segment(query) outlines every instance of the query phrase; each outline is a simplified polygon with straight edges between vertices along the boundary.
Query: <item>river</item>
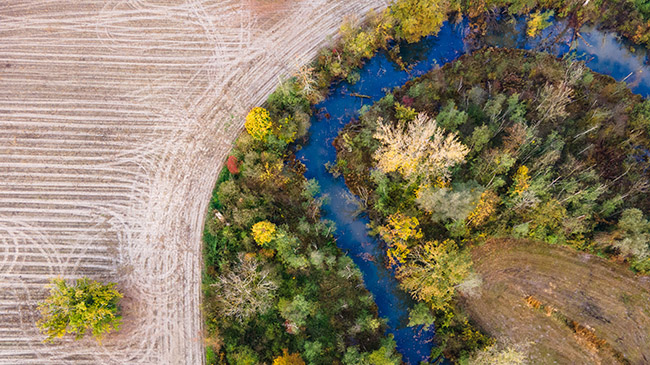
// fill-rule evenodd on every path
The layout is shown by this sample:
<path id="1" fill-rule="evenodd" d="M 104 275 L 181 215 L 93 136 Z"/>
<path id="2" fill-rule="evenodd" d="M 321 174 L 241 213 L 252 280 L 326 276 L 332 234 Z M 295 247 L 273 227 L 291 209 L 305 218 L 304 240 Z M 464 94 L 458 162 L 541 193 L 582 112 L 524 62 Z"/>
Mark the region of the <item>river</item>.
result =
<path id="1" fill-rule="evenodd" d="M 333 86 L 329 97 L 314 107 L 319 111 L 312 119 L 309 140 L 296 155 L 307 167 L 306 177 L 317 179 L 321 187 L 321 192 L 330 198 L 323 210 L 323 218 L 335 221 L 337 228 L 336 235 L 338 246 L 350 256 L 361 270 L 366 287 L 374 296 L 380 316 L 388 319 L 388 332 L 394 335 L 398 350 L 407 364 L 416 364 L 427 360 L 433 346 L 433 332 L 408 327 L 408 310 L 414 303 L 406 293 L 399 288 L 399 283 L 383 264 L 383 255 L 376 240 L 368 235 L 367 225 L 369 221 L 365 215 L 354 215 L 358 208 L 344 182 L 342 177 L 335 177 L 326 170 L 326 163 L 335 164 L 336 152 L 332 144 L 340 129 L 358 115 L 358 110 L 364 105 L 371 105 L 392 89 L 402 85 L 411 78 L 421 75 L 436 67 L 456 59 L 474 48 L 464 39 L 468 32 L 468 25 L 465 20 L 457 24 L 446 23 L 437 35 L 428 37 L 416 44 L 400 45 L 403 60 L 414 67 L 408 72 L 403 71 L 390 61 L 385 52 L 380 52 L 366 63 L 360 71 L 361 79 L 353 85 L 343 81 Z M 573 46 L 579 58 L 585 60 L 588 67 L 597 72 L 609 75 L 620 81 L 625 79 L 633 91 L 646 97 L 650 91 L 650 70 L 645 49 L 634 49 L 620 40 L 613 34 L 599 31 L 591 27 L 583 27 Z M 559 37 L 559 41 L 548 49 L 559 56 L 571 50 L 569 43 L 574 32 L 566 30 L 565 21 L 556 21 L 539 36 L 533 39 L 525 37 L 523 19 L 515 21 L 504 21 L 492 27 L 481 40 L 486 45 L 515 48 L 534 49 Z M 366 95 L 370 98 L 360 98 L 352 94 Z"/>

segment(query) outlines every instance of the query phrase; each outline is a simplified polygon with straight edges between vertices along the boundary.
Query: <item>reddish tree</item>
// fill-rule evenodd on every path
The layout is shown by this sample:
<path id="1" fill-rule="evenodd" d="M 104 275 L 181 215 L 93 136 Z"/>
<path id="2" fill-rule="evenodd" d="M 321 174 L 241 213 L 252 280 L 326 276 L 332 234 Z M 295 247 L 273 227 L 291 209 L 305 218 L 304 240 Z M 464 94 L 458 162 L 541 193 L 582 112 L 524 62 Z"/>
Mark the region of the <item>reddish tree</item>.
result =
<path id="1" fill-rule="evenodd" d="M 230 157 L 229 155 L 227 162 L 226 161 L 226 166 L 229 172 L 234 175 L 239 173 L 238 166 L 238 161 L 236 157 L 232 155 Z"/>

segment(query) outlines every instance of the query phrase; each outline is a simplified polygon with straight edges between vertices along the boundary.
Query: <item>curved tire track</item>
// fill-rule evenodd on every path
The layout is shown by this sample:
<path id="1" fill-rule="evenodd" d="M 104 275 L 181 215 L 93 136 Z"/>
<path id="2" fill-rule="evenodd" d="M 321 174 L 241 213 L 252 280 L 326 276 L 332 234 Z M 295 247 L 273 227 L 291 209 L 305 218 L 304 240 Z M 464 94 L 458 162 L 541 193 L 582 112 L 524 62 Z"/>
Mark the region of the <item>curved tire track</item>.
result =
<path id="1" fill-rule="evenodd" d="M 160 364 L 195 364 L 204 362 L 200 305 L 201 234 L 206 207 L 216 176 L 248 109 L 261 103 L 277 84 L 278 77 L 294 72 L 297 60 L 310 59 L 337 28 L 345 15 L 364 14 L 368 9 L 386 6 L 386 0 L 317 0 L 269 2 L 265 0 L 221 1 L 196 0 L 114 1 L 16 0 L 0 4 L 0 169 L 0 317 L 0 364 L 123 363 Z M 108 337 L 100 347 L 91 338 L 76 342 L 65 339 L 51 345 L 40 343 L 43 338 L 35 327 L 36 303 L 46 295 L 43 285 L 53 276 L 72 278 L 84 275 L 117 282 L 125 295 L 123 302 L 124 326 L 119 333 Z"/>

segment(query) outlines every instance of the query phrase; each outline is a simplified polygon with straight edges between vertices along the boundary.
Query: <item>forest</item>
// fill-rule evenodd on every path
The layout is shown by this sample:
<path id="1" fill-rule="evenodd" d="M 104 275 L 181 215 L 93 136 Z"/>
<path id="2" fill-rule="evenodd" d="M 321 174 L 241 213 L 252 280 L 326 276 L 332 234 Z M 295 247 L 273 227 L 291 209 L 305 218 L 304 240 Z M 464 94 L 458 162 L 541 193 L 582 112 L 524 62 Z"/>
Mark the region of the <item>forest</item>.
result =
<path id="1" fill-rule="evenodd" d="M 565 246 L 616 260 L 638 273 L 650 272 L 650 224 L 648 220 L 647 174 L 650 125 L 650 103 L 611 78 L 594 73 L 573 57 L 558 59 L 548 54 L 513 50 L 483 49 L 424 75 L 391 92 L 350 122 L 335 141 L 339 157 L 330 172 L 342 175 L 371 220 L 371 231 L 385 244 L 385 264 L 392 268 L 403 289 L 420 302 L 410 313 L 410 326 L 436 326 L 436 345 L 431 360 L 442 355 L 455 362 L 489 363 L 498 357 L 520 362 L 522 355 L 512 348 L 496 349 L 494 339 L 474 324 L 457 300 L 458 291 L 470 292 L 481 284 L 472 265 L 471 248 L 492 239 L 523 239 Z M 436 33 L 445 21 L 463 15 L 470 16 L 470 26 L 477 34 L 494 15 L 528 15 L 527 33 L 534 37 L 554 15 L 567 18 L 575 28 L 588 22 L 615 30 L 637 44 L 648 44 L 650 5 L 642 1 L 595 2 L 571 1 L 485 1 L 481 2 L 398 0 L 385 11 L 370 14 L 363 24 L 351 20 L 343 25 L 337 41 L 322 50 L 316 60 L 282 83 L 262 107 L 253 108 L 220 176 L 210 203 L 204 234 L 205 266 L 203 284 L 208 364 L 330 364 L 400 364 L 402 360 L 385 325 L 355 263 L 336 246 L 334 223 L 320 219 L 320 209 L 328 200 L 319 194 L 318 182 L 304 178 L 305 167 L 294 155 L 307 138 L 314 105 L 326 98 L 332 84 L 344 79 L 353 84 L 363 63 L 382 48 L 400 65 L 399 46 Z"/>

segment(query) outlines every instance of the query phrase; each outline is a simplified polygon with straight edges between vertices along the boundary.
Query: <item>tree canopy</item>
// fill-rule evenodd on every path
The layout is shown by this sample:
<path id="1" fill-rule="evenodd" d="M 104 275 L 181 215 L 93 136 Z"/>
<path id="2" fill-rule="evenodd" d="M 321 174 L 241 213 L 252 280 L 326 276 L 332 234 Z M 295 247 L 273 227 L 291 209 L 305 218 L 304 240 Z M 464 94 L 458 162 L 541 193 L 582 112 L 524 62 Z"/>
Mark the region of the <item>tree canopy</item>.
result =
<path id="1" fill-rule="evenodd" d="M 99 341 L 109 332 L 118 330 L 121 323 L 121 317 L 118 313 L 118 302 L 122 295 L 115 289 L 116 283 L 104 284 L 84 277 L 76 280 L 75 285 L 69 285 L 64 279 L 56 278 L 51 280 L 49 297 L 39 304 L 39 308 L 42 318 L 36 323 L 42 332 L 47 335 L 46 342 L 51 342 L 68 334 L 73 334 L 76 340 L 83 338 L 87 331 L 91 332 L 94 337 Z"/>

